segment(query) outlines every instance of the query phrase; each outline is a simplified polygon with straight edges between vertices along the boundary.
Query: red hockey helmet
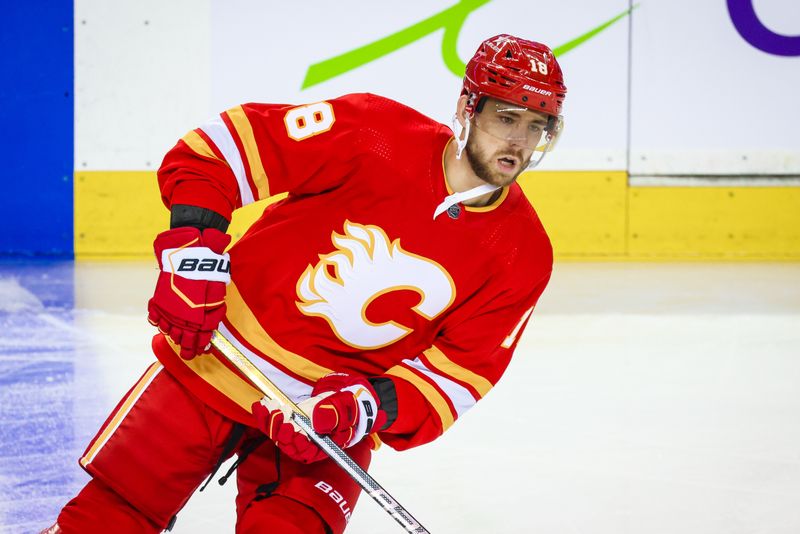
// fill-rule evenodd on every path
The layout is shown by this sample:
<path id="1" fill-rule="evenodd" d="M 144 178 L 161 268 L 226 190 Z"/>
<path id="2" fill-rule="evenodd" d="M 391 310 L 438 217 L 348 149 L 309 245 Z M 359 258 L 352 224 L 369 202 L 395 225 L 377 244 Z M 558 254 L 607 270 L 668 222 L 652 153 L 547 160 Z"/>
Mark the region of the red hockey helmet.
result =
<path id="1" fill-rule="evenodd" d="M 486 96 L 513 103 L 532 110 L 537 110 L 555 116 L 560 116 L 567 89 L 564 83 L 561 69 L 551 49 L 543 44 L 518 38 L 507 34 L 501 34 L 484 41 L 467 64 L 465 74 L 462 93 L 469 96 L 467 107 L 468 112 L 480 111 L 482 98 Z"/>

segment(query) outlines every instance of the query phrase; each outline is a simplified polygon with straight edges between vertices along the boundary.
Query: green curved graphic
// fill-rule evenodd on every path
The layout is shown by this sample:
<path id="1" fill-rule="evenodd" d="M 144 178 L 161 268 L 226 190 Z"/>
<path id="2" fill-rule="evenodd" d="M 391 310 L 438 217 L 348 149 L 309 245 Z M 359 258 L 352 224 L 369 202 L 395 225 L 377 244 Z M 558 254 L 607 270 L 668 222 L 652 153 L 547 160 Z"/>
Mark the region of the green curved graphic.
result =
<path id="1" fill-rule="evenodd" d="M 457 4 L 415 24 L 381 39 L 345 53 L 311 65 L 307 71 L 301 89 L 306 89 L 348 72 L 398 50 L 440 29 L 444 29 L 441 50 L 442 58 L 448 70 L 458 77 L 463 76 L 465 64 L 457 54 L 457 43 L 461 28 L 470 14 L 492 0 L 460 0 Z M 639 5 L 637 4 L 575 38 L 553 49 L 555 56 L 563 55 L 586 42 L 631 13 Z"/>
<path id="2" fill-rule="evenodd" d="M 458 57 L 455 48 L 455 42 L 462 26 L 468 15 L 479 7 L 490 2 L 492 0 L 461 0 L 459 3 L 413 25 L 374 42 L 310 66 L 303 82 L 302 89 L 316 85 L 380 58 L 408 45 L 442 28 L 452 36 L 443 40 L 442 53 L 449 70 L 460 64 L 462 71 L 458 76 L 463 75 L 463 64 Z M 448 42 L 452 43 L 452 47 L 448 46 Z"/>
<path id="3" fill-rule="evenodd" d="M 553 49 L 554 54 L 557 56 L 561 56 L 579 46 L 597 35 L 631 13 L 635 9 L 640 5 L 635 3 L 630 9 L 624 11 L 618 15 L 606 21 L 600 25 L 577 37 Z"/>

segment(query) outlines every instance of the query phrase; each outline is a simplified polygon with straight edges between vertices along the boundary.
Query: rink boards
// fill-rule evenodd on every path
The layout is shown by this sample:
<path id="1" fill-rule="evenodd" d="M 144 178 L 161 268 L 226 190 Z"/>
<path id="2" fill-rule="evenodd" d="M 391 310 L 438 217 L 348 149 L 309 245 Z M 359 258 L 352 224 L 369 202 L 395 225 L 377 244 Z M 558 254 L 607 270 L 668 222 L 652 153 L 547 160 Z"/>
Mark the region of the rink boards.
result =
<path id="1" fill-rule="evenodd" d="M 792 186 L 709 185 L 657 186 L 630 186 L 627 173 L 619 171 L 551 171 L 525 173 L 520 183 L 542 219 L 551 237 L 557 258 L 567 260 L 800 260 L 800 188 Z M 116 172 L 86 171 L 75 174 L 75 253 L 78 258 L 105 257 L 150 257 L 153 236 L 168 226 L 168 212 L 161 202 L 154 171 Z M 260 214 L 265 203 L 257 203 L 236 212 L 231 230 L 235 240 Z"/>
<path id="2" fill-rule="evenodd" d="M 347 93 L 368 91 L 393 98 L 449 125 L 466 61 L 484 37 L 506 31 L 551 44 L 564 70 L 569 91 L 564 110 L 566 127 L 557 147 L 538 171 L 520 179 L 553 239 L 557 258 L 577 260 L 797 260 L 800 256 L 800 111 L 795 94 L 800 81 L 800 51 L 791 2 L 761 2 L 753 13 L 752 1 L 730 2 L 575 0 L 547 4 L 547 24 L 538 16 L 543 3 L 518 0 L 415 0 L 391 17 L 356 0 L 312 4 L 315 16 L 298 19 L 294 3 L 242 2 L 235 10 L 219 0 L 119 3 L 83 0 L 39 13 L 37 3 L 21 4 L 8 12 L 7 33 L 20 49 L 4 56 L 10 87 L 0 98 L 9 117 L 2 148 L 13 231 L 4 236 L 0 251 L 11 254 L 114 258 L 149 255 L 153 235 L 167 226 L 167 211 L 160 205 L 154 175 L 165 153 L 185 133 L 221 111 L 246 101 L 312 103 Z M 253 207 L 236 216 L 234 231 L 240 234 L 261 208 Z"/>

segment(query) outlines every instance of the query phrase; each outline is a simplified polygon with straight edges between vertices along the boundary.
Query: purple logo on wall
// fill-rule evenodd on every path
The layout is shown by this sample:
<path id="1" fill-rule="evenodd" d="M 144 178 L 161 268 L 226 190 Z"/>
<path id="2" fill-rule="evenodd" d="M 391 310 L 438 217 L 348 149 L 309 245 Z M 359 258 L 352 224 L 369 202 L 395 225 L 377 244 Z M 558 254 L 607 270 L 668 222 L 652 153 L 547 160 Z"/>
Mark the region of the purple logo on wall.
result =
<path id="1" fill-rule="evenodd" d="M 753 0 L 726 0 L 731 19 L 736 29 L 743 38 L 753 46 L 769 54 L 784 56 L 800 56 L 800 35 L 784 35 L 776 33 L 767 28 L 759 19 L 753 6 Z"/>

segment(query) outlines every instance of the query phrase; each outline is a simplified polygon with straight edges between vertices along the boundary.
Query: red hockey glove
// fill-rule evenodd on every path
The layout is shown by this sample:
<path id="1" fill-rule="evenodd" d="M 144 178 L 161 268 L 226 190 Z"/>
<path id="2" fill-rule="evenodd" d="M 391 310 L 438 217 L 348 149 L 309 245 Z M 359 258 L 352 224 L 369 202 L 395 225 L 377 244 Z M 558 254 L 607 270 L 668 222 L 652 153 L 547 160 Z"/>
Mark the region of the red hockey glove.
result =
<path id="1" fill-rule="evenodd" d="M 343 448 L 352 447 L 367 435 L 380 429 L 385 423 L 387 419 L 386 413 L 380 409 L 378 396 L 366 377 L 334 373 L 324 377 L 316 384 L 312 393 L 312 397 L 298 404 L 299 408 L 309 416 L 317 433 L 330 436 L 333 441 Z M 281 408 L 277 402 L 265 398 L 258 402 L 252 404 L 252 410 L 260 429 L 270 437 L 285 454 L 297 461 L 304 463 L 311 463 L 325 458 L 326 454 L 314 444 L 300 428 L 289 419 L 290 413 L 288 409 Z"/>
<path id="2" fill-rule="evenodd" d="M 155 239 L 154 248 L 161 272 L 157 281 L 154 295 L 148 303 L 148 320 L 181 347 L 181 356 L 187 360 L 208 349 L 213 330 L 218 326 L 225 313 L 225 300 L 226 285 L 230 280 L 230 263 L 228 254 L 223 252 L 232 237 L 212 227 L 201 231 L 193 227 L 179 227 L 161 233 Z"/>

